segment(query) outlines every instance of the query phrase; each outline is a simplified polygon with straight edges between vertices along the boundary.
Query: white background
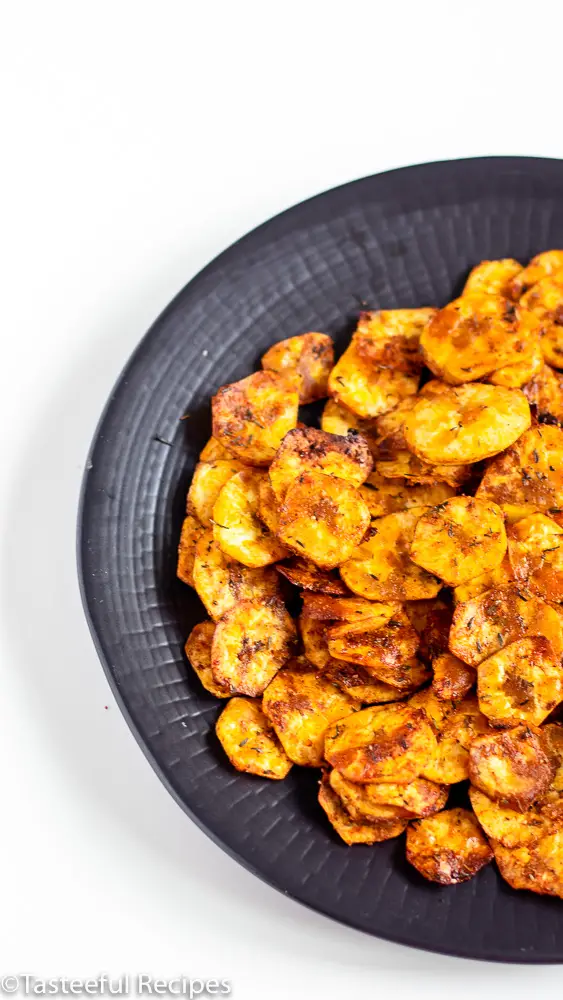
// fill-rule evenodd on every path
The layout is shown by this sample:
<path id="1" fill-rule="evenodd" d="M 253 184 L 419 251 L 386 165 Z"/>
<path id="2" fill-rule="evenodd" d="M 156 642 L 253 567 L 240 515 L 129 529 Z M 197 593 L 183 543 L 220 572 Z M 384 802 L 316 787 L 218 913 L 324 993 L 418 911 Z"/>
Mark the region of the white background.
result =
<path id="1" fill-rule="evenodd" d="M 488 153 L 563 155 L 561 120 L 561 17 L 555 4 L 423 2 L 320 3 L 163 0 L 11 0 L 0 4 L 1 196 L 1 423 L 0 500 L 2 511 L 0 666 L 2 685 L 0 732 L 0 972 L 88 976 L 102 971 L 227 977 L 240 1000 L 382 996 L 424 997 L 451 990 L 458 997 L 525 997 L 560 983 L 558 968 L 505 967 L 443 958 L 376 941 L 311 913 L 260 883 L 214 846 L 177 807 L 146 763 L 111 697 L 83 618 L 75 574 L 75 517 L 83 463 L 101 408 L 124 362 L 151 321 L 184 283 L 231 241 L 276 212 L 309 195 L 353 178 L 409 162 Z"/>

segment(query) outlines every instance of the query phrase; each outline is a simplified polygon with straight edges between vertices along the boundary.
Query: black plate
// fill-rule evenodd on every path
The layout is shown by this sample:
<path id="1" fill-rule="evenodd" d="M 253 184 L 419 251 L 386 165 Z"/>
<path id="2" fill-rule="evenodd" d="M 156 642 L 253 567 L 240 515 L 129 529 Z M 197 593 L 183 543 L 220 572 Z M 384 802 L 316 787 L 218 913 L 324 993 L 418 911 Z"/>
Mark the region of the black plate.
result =
<path id="1" fill-rule="evenodd" d="M 443 889 L 424 881 L 404 862 L 404 838 L 374 847 L 347 847 L 335 838 L 316 802 L 317 773 L 296 769 L 284 783 L 270 782 L 235 773 L 226 761 L 212 733 L 219 706 L 187 671 L 182 645 L 192 625 L 205 617 L 195 593 L 175 580 L 175 554 L 191 470 L 210 432 L 209 399 L 221 384 L 241 378 L 254 369 L 262 352 L 276 340 L 307 330 L 328 331 L 343 348 L 361 307 L 398 307 L 445 303 L 458 291 L 469 268 L 481 259 L 513 256 L 524 261 L 541 250 L 563 246 L 563 165 L 560 161 L 520 158 L 488 158 L 417 166 L 359 180 L 298 205 L 255 230 L 216 259 L 177 296 L 141 342 L 111 396 L 94 441 L 84 483 L 79 532 L 80 571 L 84 603 L 98 651 L 120 705 L 145 754 L 179 803 L 218 844 L 267 882 L 313 908 L 372 934 L 424 948 L 467 957 L 524 962 L 563 961 L 563 903 L 507 888 L 491 865 L 468 884 Z"/>

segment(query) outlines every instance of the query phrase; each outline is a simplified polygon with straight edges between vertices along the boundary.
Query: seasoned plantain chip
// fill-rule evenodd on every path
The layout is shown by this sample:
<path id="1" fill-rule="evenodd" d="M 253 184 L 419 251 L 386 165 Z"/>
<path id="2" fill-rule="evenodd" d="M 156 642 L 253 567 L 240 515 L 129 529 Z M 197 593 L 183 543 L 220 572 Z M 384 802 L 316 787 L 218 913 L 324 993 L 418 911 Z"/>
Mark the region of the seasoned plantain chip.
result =
<path id="1" fill-rule="evenodd" d="M 377 440 L 381 436 L 374 421 L 367 419 L 363 419 L 330 397 L 325 404 L 321 418 L 321 430 L 330 434 L 345 437 L 351 432 L 360 434 L 365 441 L 372 455 L 375 456 L 377 452 Z"/>
<path id="2" fill-rule="evenodd" d="M 319 792 L 319 802 L 333 827 L 344 842 L 349 845 L 358 844 L 373 844 L 397 837 L 404 832 L 407 825 L 407 820 L 399 819 L 376 822 L 360 822 L 353 820 L 342 804 L 339 797 L 330 786 L 328 779 L 324 778 L 320 785 Z"/>
<path id="3" fill-rule="evenodd" d="M 535 800 L 547 791 L 556 772 L 555 764 L 549 755 L 546 741 L 538 728 L 527 725 L 519 724 L 513 728 L 477 737 L 471 744 L 469 770 L 472 784 L 494 800 L 517 811 L 525 812 Z"/>
<path id="4" fill-rule="evenodd" d="M 211 618 L 216 621 L 239 601 L 254 598 L 263 600 L 279 595 L 279 576 L 273 568 L 250 569 L 226 557 L 214 540 L 212 531 L 207 531 L 197 542 L 193 569 L 194 587 Z"/>
<path id="5" fill-rule="evenodd" d="M 267 476 L 260 476 L 258 483 L 258 516 L 273 535 L 277 534 L 279 523 L 279 510 L 277 500 L 274 494 Z"/>
<path id="6" fill-rule="evenodd" d="M 289 488 L 302 473 L 321 473 L 341 479 L 357 487 L 363 483 L 371 472 L 373 461 L 367 445 L 361 436 L 354 434 L 343 437 L 329 434 L 311 427 L 297 428 L 286 435 L 269 469 L 269 478 L 273 491 L 279 502 L 283 501 Z"/>
<path id="7" fill-rule="evenodd" d="M 432 758 L 436 749 L 436 740 L 431 726 L 422 710 L 416 710 L 402 703 L 388 705 L 372 706 L 334 724 L 327 732 L 325 742 L 325 756 L 329 763 L 350 780 L 360 783 L 376 781 L 409 782 L 418 777 Z"/>
<path id="8" fill-rule="evenodd" d="M 213 676 L 211 668 L 211 652 L 213 636 L 215 631 L 215 622 L 205 621 L 193 627 L 185 645 L 185 652 L 186 656 L 204 688 L 216 697 L 221 698 L 230 698 L 230 691 L 216 682 Z"/>
<path id="9" fill-rule="evenodd" d="M 559 829 L 546 835 L 534 844 L 509 848 L 495 841 L 491 841 L 496 862 L 502 877 L 513 889 L 526 889 L 539 894 L 563 897 L 563 832 Z"/>
<path id="10" fill-rule="evenodd" d="M 375 821 L 400 817 L 409 819 L 426 817 L 444 809 L 450 790 L 420 777 L 407 784 L 396 784 L 385 782 L 358 784 L 350 781 L 342 776 L 339 771 L 333 769 L 330 773 L 330 784 L 351 816 L 358 821 Z"/>
<path id="11" fill-rule="evenodd" d="M 505 555 L 507 542 L 502 511 L 495 503 L 460 495 L 424 511 L 416 524 L 410 552 L 410 557 L 415 563 L 441 579 L 450 586 L 456 586 L 498 566 Z"/>
<path id="12" fill-rule="evenodd" d="M 338 771 L 332 770 L 329 775 L 329 783 L 331 788 L 338 797 L 348 814 L 357 822 L 379 822 L 406 818 L 404 812 L 393 806 L 384 805 L 370 800 L 369 791 L 371 785 L 360 785 L 350 781 L 342 776 Z"/>
<path id="13" fill-rule="evenodd" d="M 511 281 L 523 271 L 522 265 L 514 259 L 507 258 L 495 260 L 484 260 L 472 269 L 463 288 L 462 295 L 482 295 L 511 297 Z"/>
<path id="14" fill-rule="evenodd" d="M 269 464 L 287 432 L 296 427 L 298 414 L 298 392 L 283 376 L 269 371 L 259 371 L 238 382 L 223 386 L 212 400 L 213 436 L 231 452 L 244 462 L 260 466 Z"/>
<path id="15" fill-rule="evenodd" d="M 378 628 L 385 624 L 396 614 L 400 614 L 401 606 L 397 603 L 384 603 L 368 601 L 364 599 L 351 596 L 339 597 L 322 594 L 303 594 L 303 613 L 318 620 L 354 622 L 369 620 L 370 628 Z"/>
<path id="16" fill-rule="evenodd" d="M 258 568 L 266 566 L 286 557 L 288 552 L 276 537 L 259 518 L 259 489 L 265 475 L 250 469 L 239 472 L 231 477 L 222 488 L 213 508 L 213 534 L 216 542 L 227 556 L 250 568 Z"/>
<path id="17" fill-rule="evenodd" d="M 290 657 L 296 637 L 295 625 L 280 600 L 272 599 L 264 601 L 256 600 L 242 600 L 223 615 L 217 624 L 213 639 L 211 666 L 216 682 L 230 689 L 231 693 L 240 693 L 254 697 L 262 693 L 278 671 Z"/>
<path id="18" fill-rule="evenodd" d="M 500 564 L 494 568 L 458 586 L 453 589 L 453 597 L 456 604 L 471 600 L 472 598 L 477 597 L 489 590 L 498 587 L 503 587 L 508 584 L 514 582 L 514 576 L 507 554 Z"/>
<path id="19" fill-rule="evenodd" d="M 197 543 L 204 533 L 206 529 L 199 522 L 196 518 L 189 514 L 184 519 L 178 549 L 177 575 L 180 580 L 194 588 L 193 570 Z"/>
<path id="20" fill-rule="evenodd" d="M 334 682 L 353 699 L 366 705 L 391 703 L 405 698 L 417 688 L 399 690 L 398 688 L 375 679 L 364 667 L 331 658 L 323 670 L 324 676 Z"/>
<path id="21" fill-rule="evenodd" d="M 503 386 L 510 388 L 523 388 L 542 368 L 544 364 L 544 359 L 540 339 L 534 341 L 533 351 L 526 360 L 516 364 L 508 365 L 498 369 L 484 379 L 491 384 Z"/>
<path id="22" fill-rule="evenodd" d="M 479 709 L 477 698 L 470 696 L 465 698 L 459 703 L 439 701 L 431 690 L 414 695 L 408 703 L 412 706 L 420 706 L 426 713 L 434 728 L 437 739 L 437 751 L 422 773 L 424 777 L 440 784 L 449 785 L 465 780 L 469 777 L 469 748 L 473 739 L 478 735 L 489 730 L 488 722 Z"/>
<path id="23" fill-rule="evenodd" d="M 450 653 L 445 652 L 432 662 L 433 677 L 432 682 L 432 689 L 437 698 L 444 701 L 458 701 L 466 696 L 476 682 L 476 673 L 474 668 L 468 666 Z"/>
<path id="24" fill-rule="evenodd" d="M 561 666 L 561 655 L 556 655 L 550 642 L 542 635 L 534 635 L 513 642 L 480 664 L 478 670 L 478 695 L 481 711 L 495 724 L 509 725 L 518 721 L 539 726 L 563 698 L 563 670 Z"/>
<path id="25" fill-rule="evenodd" d="M 348 595 L 349 591 L 340 578 L 329 572 L 322 571 L 317 567 L 305 560 L 294 559 L 290 564 L 280 565 L 276 567 L 279 572 L 294 585 L 308 591 L 318 592 L 322 594 L 339 595 Z"/>
<path id="26" fill-rule="evenodd" d="M 527 292 L 522 297 L 521 302 L 537 320 L 540 325 L 540 340 L 543 357 L 547 363 L 557 368 L 563 368 L 563 329 L 562 325 L 563 315 L 563 270 L 559 270 L 551 275 L 541 279 Z"/>
<path id="27" fill-rule="evenodd" d="M 213 509 L 220 492 L 225 484 L 238 472 L 244 467 L 239 461 L 231 460 L 218 460 L 211 462 L 199 462 L 195 469 L 188 494 L 187 501 L 187 512 L 198 519 L 205 527 L 211 527 L 213 523 Z"/>
<path id="28" fill-rule="evenodd" d="M 444 483 L 455 489 L 465 483 L 471 474 L 471 465 L 431 465 L 423 461 L 406 449 L 395 452 L 394 457 L 376 461 L 376 472 L 385 478 L 395 480 L 402 478 L 406 481 L 408 485 L 433 486 Z"/>
<path id="29" fill-rule="evenodd" d="M 273 779 L 284 779 L 293 765 L 282 748 L 261 709 L 259 701 L 241 697 L 233 697 L 227 703 L 216 724 L 216 734 L 232 764 L 237 770 Z"/>
<path id="30" fill-rule="evenodd" d="M 408 861 L 427 879 L 445 885 L 456 884 L 470 879 L 492 860 L 493 853 L 474 815 L 466 809 L 456 808 L 436 813 L 432 816 L 412 823 L 407 830 L 406 856 Z"/>
<path id="31" fill-rule="evenodd" d="M 334 348 L 332 340 L 328 335 L 315 332 L 309 332 L 276 343 L 264 354 L 261 361 L 263 369 L 270 370 L 290 377 L 298 387 L 300 404 L 306 404 L 328 396 L 328 378 L 334 363 Z"/>
<path id="32" fill-rule="evenodd" d="M 327 632 L 329 652 L 334 658 L 363 666 L 377 679 L 400 689 L 415 689 L 431 678 L 430 671 L 414 657 L 419 641 L 418 636 L 403 611 L 382 625 L 372 624 L 370 620 L 332 625 Z"/>
<path id="33" fill-rule="evenodd" d="M 515 276 L 510 283 L 509 290 L 509 297 L 517 300 L 540 280 L 555 273 L 563 268 L 563 250 L 549 250 L 541 253 L 532 258 L 528 265 Z"/>
<path id="34" fill-rule="evenodd" d="M 360 356 L 371 362 L 375 367 L 418 376 L 422 367 L 422 361 L 419 350 L 420 337 L 437 311 L 435 308 L 385 310 L 361 313 L 354 339 Z"/>
<path id="35" fill-rule="evenodd" d="M 549 822 L 535 808 L 522 812 L 517 811 L 501 805 L 477 788 L 470 787 L 469 794 L 472 807 L 483 829 L 488 837 L 509 848 L 535 843 L 549 831 Z"/>
<path id="36" fill-rule="evenodd" d="M 529 311 L 500 296 L 489 296 L 481 294 L 464 295 L 438 311 L 421 335 L 420 346 L 424 361 L 435 375 L 452 385 L 458 385 L 479 379 L 502 367 L 527 361 L 534 351 L 540 331 L 540 322 Z"/>
<path id="37" fill-rule="evenodd" d="M 491 500 L 501 506 L 509 521 L 515 521 L 537 511 L 543 512 L 555 518 L 563 512 L 563 430 L 554 426 L 544 425 L 527 430 L 512 447 L 489 463 L 480 485 L 476 492 L 477 498 Z"/>
<path id="38" fill-rule="evenodd" d="M 563 601 L 563 528 L 542 513 L 536 513 L 522 519 L 510 527 L 508 533 L 508 552 L 515 580 L 530 592 L 553 602 Z"/>
<path id="39" fill-rule="evenodd" d="M 439 656 L 448 650 L 449 636 L 453 613 L 451 607 L 439 597 L 428 601 L 414 601 L 406 602 L 405 607 L 406 612 L 418 633 L 420 637 L 420 645 L 418 654 L 426 663 L 430 664 Z"/>
<path id="40" fill-rule="evenodd" d="M 356 488 L 343 480 L 319 473 L 303 473 L 289 488 L 281 508 L 279 527 L 279 538 L 289 549 L 305 557 L 322 569 L 332 569 L 348 559 L 362 539 L 370 523 L 369 511 Z"/>
<path id="41" fill-rule="evenodd" d="M 558 657 L 563 653 L 563 638 L 562 619 L 555 610 L 539 598 L 524 593 L 514 584 L 496 588 L 466 602 L 459 604 L 455 608 L 449 641 L 450 651 L 470 666 L 477 666 L 489 657 L 518 640 L 530 635 L 546 636 Z"/>
<path id="42" fill-rule="evenodd" d="M 220 460 L 232 461 L 233 457 L 219 441 L 213 437 L 211 437 L 202 450 L 199 456 L 199 461 L 211 463 Z"/>
<path id="43" fill-rule="evenodd" d="M 295 763 L 304 766 L 320 767 L 323 761 L 325 733 L 329 725 L 342 718 L 348 716 L 358 709 L 358 704 L 322 673 L 302 659 L 293 661 L 277 673 L 264 692 L 262 707 L 289 758 Z"/>
<path id="44" fill-rule="evenodd" d="M 439 464 L 470 464 L 497 454 L 512 445 L 530 425 L 531 416 L 528 401 L 520 390 L 478 383 L 459 386 L 432 398 L 419 400 L 405 419 L 404 432 L 409 449 L 423 461 Z"/>
<path id="45" fill-rule="evenodd" d="M 372 522 L 365 539 L 350 555 L 340 568 L 342 579 L 352 592 L 371 600 L 394 601 L 417 600 L 436 596 L 441 586 L 440 581 L 416 565 L 410 558 L 410 550 L 416 524 L 425 508 L 414 508 L 410 510 L 388 515 Z"/>
<path id="46" fill-rule="evenodd" d="M 327 622 L 313 619 L 302 612 L 298 619 L 298 626 L 306 658 L 315 666 L 320 669 L 326 668 L 332 659 L 328 649 L 327 628 Z"/>
<path id="47" fill-rule="evenodd" d="M 441 503 L 455 495 L 455 489 L 443 481 L 428 485 L 409 484 L 405 479 L 388 479 L 376 471 L 371 473 L 367 480 L 360 488 L 360 493 L 367 505 L 372 518 L 379 517 L 409 509 L 413 507 L 432 506 Z"/>
<path id="48" fill-rule="evenodd" d="M 549 424 L 561 426 L 563 422 L 563 375 L 544 363 L 541 368 L 527 384 L 523 386 L 523 390 L 540 424 Z"/>

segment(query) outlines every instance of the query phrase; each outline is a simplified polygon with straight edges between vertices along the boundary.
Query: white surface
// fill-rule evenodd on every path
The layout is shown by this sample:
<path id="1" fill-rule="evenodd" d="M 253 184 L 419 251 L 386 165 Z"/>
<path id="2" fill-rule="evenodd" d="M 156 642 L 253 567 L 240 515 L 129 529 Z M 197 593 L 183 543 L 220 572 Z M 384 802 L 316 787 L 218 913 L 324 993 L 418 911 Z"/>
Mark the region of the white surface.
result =
<path id="1" fill-rule="evenodd" d="M 257 223 L 304 197 L 355 177 L 413 161 L 490 153 L 563 154 L 560 115 L 561 15 L 521 3 L 365 4 L 348 1 L 331 14 L 327 3 L 191 2 L 187 0 L 21 0 L 2 4 L 0 36 L 0 92 L 2 96 L 2 355 L 0 501 L 2 506 L 1 673 L 0 973 L 92 976 L 101 971 L 230 978 L 239 1000 L 381 996 L 424 997 L 451 989 L 457 997 L 523 997 L 559 983 L 559 969 L 502 967 L 441 958 L 380 942 L 338 926 L 284 898 L 241 869 L 200 833 L 169 797 L 140 752 L 109 692 L 83 619 L 75 572 L 75 515 L 84 460 L 99 413 L 120 369 L 145 329 L 177 290 L 216 253 Z"/>

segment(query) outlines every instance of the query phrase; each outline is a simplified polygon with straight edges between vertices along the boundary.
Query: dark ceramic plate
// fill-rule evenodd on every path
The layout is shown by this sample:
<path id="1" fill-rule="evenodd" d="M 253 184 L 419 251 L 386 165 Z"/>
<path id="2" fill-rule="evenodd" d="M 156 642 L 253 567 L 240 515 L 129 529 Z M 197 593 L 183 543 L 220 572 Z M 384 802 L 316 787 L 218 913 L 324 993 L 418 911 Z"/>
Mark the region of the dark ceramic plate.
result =
<path id="1" fill-rule="evenodd" d="M 560 161 L 520 158 L 488 158 L 417 166 L 370 177 L 320 195 L 267 222 L 222 254 L 178 295 L 141 342 L 111 396 L 94 441 L 84 483 L 79 532 L 79 557 L 84 603 L 96 645 L 114 692 L 143 751 L 178 802 L 216 842 L 262 879 L 308 906 L 374 935 L 436 951 L 475 958 L 539 963 L 563 961 L 563 902 L 512 891 L 489 865 L 472 882 L 443 889 L 422 880 L 404 861 L 404 838 L 373 847 L 347 847 L 335 838 L 316 802 L 317 773 L 296 768 L 284 783 L 270 782 L 233 772 L 216 743 L 212 728 L 220 707 L 187 669 L 182 646 L 191 626 L 205 616 L 195 593 L 175 580 L 175 554 L 190 474 L 210 431 L 209 398 L 220 386 L 249 374 L 272 342 L 305 330 L 327 331 L 343 349 L 361 307 L 403 307 L 445 303 L 458 291 L 470 267 L 482 259 L 512 256 L 524 261 L 543 249 L 563 246 L 563 165 Z"/>

